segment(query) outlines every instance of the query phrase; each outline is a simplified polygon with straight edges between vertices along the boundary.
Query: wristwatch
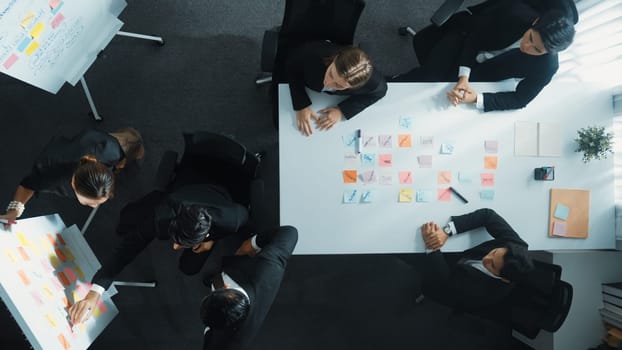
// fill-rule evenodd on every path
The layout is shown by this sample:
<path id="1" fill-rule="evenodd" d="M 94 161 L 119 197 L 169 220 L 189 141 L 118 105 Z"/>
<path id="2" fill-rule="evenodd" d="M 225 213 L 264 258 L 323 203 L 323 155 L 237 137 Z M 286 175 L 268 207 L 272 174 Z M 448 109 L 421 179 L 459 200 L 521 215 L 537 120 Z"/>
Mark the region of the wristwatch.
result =
<path id="1" fill-rule="evenodd" d="M 449 236 L 452 236 L 453 234 L 453 233 L 449 224 L 448 224 L 443 227 L 443 231 Z"/>

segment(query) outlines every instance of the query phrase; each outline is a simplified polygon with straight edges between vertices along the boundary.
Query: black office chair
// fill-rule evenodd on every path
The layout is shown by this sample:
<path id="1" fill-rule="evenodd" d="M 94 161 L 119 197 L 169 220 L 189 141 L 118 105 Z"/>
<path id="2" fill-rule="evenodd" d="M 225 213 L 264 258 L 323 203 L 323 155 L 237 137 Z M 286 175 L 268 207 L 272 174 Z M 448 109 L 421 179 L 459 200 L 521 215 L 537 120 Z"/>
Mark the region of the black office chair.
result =
<path id="1" fill-rule="evenodd" d="M 283 68 L 286 57 L 288 51 L 309 41 L 326 40 L 342 45 L 352 45 L 357 24 L 365 5 L 364 0 L 286 0 L 285 9 L 282 25 L 265 31 L 262 43 L 261 64 L 262 74 L 256 79 L 256 85 L 271 82 L 274 75 L 282 76 L 278 70 Z"/>

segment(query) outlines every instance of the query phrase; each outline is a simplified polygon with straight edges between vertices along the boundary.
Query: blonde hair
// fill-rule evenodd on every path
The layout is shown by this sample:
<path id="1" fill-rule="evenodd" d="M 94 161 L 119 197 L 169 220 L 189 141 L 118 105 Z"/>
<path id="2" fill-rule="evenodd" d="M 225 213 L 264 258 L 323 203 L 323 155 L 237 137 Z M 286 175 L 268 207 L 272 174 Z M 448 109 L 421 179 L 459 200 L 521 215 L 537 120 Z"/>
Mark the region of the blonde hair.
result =
<path id="1" fill-rule="evenodd" d="M 373 67 L 369 56 L 363 51 L 357 47 L 351 46 L 345 48 L 340 52 L 333 56 L 330 62 L 334 63 L 337 73 L 354 89 L 361 87 L 369 80 L 373 71 Z"/>

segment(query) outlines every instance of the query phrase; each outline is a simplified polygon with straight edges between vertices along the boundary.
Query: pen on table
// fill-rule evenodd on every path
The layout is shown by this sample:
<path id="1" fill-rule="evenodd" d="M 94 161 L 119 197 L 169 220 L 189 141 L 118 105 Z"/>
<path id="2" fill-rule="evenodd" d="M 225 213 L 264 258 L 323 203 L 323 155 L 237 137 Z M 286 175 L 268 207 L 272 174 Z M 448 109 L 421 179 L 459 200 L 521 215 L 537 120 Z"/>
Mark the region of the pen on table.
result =
<path id="1" fill-rule="evenodd" d="M 361 139 L 362 135 L 361 129 L 357 129 L 356 133 L 357 143 L 357 153 L 361 153 L 362 145 Z"/>
<path id="2" fill-rule="evenodd" d="M 452 192 L 465 203 L 468 203 L 468 200 L 464 197 L 456 190 L 452 187 L 450 186 L 449 188 L 451 192 Z"/>

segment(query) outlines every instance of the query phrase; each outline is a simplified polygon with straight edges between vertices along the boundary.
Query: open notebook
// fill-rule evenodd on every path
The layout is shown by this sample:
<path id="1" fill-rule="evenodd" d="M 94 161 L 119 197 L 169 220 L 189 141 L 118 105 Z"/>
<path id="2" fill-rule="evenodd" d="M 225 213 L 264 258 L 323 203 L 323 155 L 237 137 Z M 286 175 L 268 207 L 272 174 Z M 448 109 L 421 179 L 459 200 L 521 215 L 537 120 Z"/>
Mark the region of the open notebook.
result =
<path id="1" fill-rule="evenodd" d="M 543 122 L 517 121 L 515 124 L 515 156 L 522 156 L 557 157 L 561 156 L 562 144 L 561 131 L 562 127 L 561 123 Z"/>

